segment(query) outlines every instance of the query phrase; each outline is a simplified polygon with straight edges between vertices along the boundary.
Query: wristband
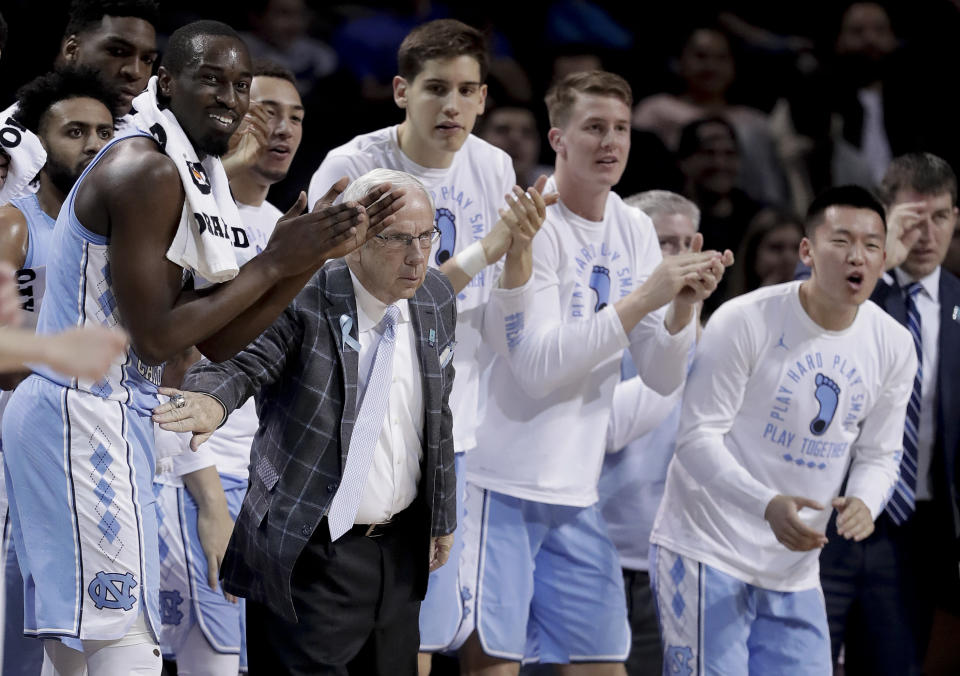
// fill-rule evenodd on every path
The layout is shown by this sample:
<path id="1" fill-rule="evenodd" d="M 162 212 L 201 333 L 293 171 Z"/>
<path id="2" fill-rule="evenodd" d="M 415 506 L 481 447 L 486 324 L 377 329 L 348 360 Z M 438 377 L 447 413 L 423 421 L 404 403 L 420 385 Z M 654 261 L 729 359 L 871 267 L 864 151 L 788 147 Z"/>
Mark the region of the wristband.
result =
<path id="1" fill-rule="evenodd" d="M 473 278 L 488 265 L 485 252 L 480 241 L 476 241 L 458 254 L 454 258 L 461 269 L 468 277 Z"/>

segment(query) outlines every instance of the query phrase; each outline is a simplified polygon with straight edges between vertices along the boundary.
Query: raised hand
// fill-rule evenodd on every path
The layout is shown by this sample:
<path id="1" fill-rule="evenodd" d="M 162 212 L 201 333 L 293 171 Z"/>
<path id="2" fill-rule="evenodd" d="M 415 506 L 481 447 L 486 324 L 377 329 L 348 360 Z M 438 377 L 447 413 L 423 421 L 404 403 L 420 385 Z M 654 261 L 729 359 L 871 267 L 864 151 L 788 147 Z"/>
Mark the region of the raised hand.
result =
<path id="1" fill-rule="evenodd" d="M 528 247 L 544 222 L 546 215 L 546 207 L 556 203 L 558 196 L 555 192 L 548 195 L 542 194 L 547 180 L 547 176 L 541 176 L 533 186 L 524 191 L 518 186 L 514 187 L 513 194 L 506 196 L 507 207 L 498 211 L 500 217 L 508 227 L 511 237 L 509 252 L 514 254 Z"/>
<path id="2" fill-rule="evenodd" d="M 262 104 L 251 100 L 249 108 L 236 132 L 230 137 L 228 153 L 222 159 L 225 171 L 229 176 L 233 176 L 238 170 L 250 167 L 256 163 L 263 151 L 267 148 L 270 135 L 269 126 L 270 115 Z"/>
<path id="3" fill-rule="evenodd" d="M 806 551 L 822 548 L 828 541 L 824 534 L 814 530 L 801 521 L 798 514 L 799 510 L 805 507 L 817 510 L 824 510 L 823 505 L 810 499 L 798 496 L 777 495 L 768 504 L 765 510 L 764 517 L 769 524 L 779 542 L 792 551 Z"/>
<path id="4" fill-rule="evenodd" d="M 924 202 L 903 202 L 892 207 L 887 218 L 886 254 L 885 269 L 890 270 L 900 265 L 906 260 L 909 253 L 918 240 L 921 234 L 920 226 L 924 220 L 926 206 Z"/>
<path id="5" fill-rule="evenodd" d="M 283 275 L 292 276 L 321 267 L 326 260 L 343 255 L 340 250 L 345 247 L 348 251 L 354 249 L 359 229 L 364 226 L 366 217 L 363 207 L 353 202 L 333 204 L 337 196 L 343 192 L 348 184 L 348 179 L 344 177 L 337 181 L 309 212 L 303 213 L 307 203 L 306 193 L 301 192 L 296 202 L 279 220 L 265 250 L 262 255 L 275 257 Z"/>
<path id="6" fill-rule="evenodd" d="M 726 250 L 720 255 L 715 256 L 701 268 L 700 273 L 694 280 L 691 274 L 691 279 L 678 293 L 676 298 L 679 302 L 694 305 L 706 299 L 715 291 L 724 273 L 725 269 L 733 264 L 734 260 L 733 252 Z M 691 253 L 701 253 L 703 242 L 703 236 L 698 232 L 694 237 L 691 246 Z"/>

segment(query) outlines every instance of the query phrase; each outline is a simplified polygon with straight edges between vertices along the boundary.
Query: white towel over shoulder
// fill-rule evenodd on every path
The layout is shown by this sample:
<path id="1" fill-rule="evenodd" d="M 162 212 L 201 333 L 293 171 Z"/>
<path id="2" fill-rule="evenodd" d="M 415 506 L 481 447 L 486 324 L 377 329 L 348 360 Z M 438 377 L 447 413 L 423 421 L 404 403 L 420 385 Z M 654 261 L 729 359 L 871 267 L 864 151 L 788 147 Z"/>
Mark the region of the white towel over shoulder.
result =
<path id="1" fill-rule="evenodd" d="M 46 153 L 38 137 L 26 129 L 18 122 L 12 118 L 19 106 L 15 103 L 0 114 L 0 149 L 10 158 L 7 177 L 0 186 L 0 205 L 29 192 L 29 185 L 46 162 Z"/>
<path id="2" fill-rule="evenodd" d="M 137 128 L 153 135 L 166 153 L 176 164 L 186 195 L 182 214 L 174 240 L 166 254 L 168 259 L 194 274 L 197 286 L 228 281 L 236 276 L 239 270 L 231 240 L 231 229 L 241 225 L 239 213 L 230 191 L 226 175 L 219 157 L 207 156 L 201 162 L 189 140 L 171 111 L 159 108 L 157 101 L 157 77 L 150 78 L 147 89 L 133 100 L 133 120 Z"/>

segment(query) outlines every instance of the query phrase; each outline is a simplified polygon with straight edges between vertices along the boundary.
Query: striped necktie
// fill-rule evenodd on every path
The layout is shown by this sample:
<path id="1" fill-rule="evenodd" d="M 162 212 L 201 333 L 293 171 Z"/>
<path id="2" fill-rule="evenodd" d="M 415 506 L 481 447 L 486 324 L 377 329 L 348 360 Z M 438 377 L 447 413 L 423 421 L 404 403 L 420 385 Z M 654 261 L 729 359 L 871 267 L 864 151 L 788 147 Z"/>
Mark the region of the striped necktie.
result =
<path id="1" fill-rule="evenodd" d="M 917 482 L 918 454 L 918 434 L 923 373 L 921 331 L 921 322 L 915 299 L 922 287 L 919 282 L 913 282 L 904 288 L 906 294 L 907 326 L 913 338 L 918 362 L 911 395 L 907 408 L 903 440 L 903 451 L 900 466 L 900 478 L 885 509 L 895 524 L 903 524 L 915 510 L 915 493 Z"/>
<path id="2" fill-rule="evenodd" d="M 395 326 L 400 315 L 399 309 L 391 304 L 386 310 L 382 323 L 383 333 L 375 351 L 373 363 L 351 437 L 347 458 L 339 487 L 332 501 L 327 515 L 331 541 L 335 541 L 352 528 L 363 494 L 369 470 L 387 409 L 388 398 L 392 376 L 392 363 L 395 341 Z"/>

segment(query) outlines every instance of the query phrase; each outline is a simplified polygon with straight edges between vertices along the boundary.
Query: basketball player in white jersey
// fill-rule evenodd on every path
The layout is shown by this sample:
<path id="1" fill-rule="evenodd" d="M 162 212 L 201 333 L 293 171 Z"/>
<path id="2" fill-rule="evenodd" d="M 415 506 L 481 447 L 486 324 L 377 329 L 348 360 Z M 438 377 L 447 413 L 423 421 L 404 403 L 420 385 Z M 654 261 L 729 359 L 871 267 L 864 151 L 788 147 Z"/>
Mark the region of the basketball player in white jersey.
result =
<path id="1" fill-rule="evenodd" d="M 457 344 L 453 359 L 457 375 L 449 403 L 453 412 L 458 496 L 462 496 L 465 458 L 476 445 L 478 410 L 483 406 L 479 379 L 485 357 L 480 340 L 484 313 L 490 299 L 525 284 L 533 267 L 529 244 L 545 216 L 545 201 L 541 194 L 543 183 L 525 192 L 516 186 L 512 161 L 507 154 L 471 133 L 477 117 L 484 111 L 488 57 L 484 38 L 478 30 L 454 20 L 436 20 L 417 27 L 403 40 L 398 53 L 399 74 L 394 78 L 394 100 L 405 113 L 402 123 L 355 137 L 351 142 L 330 151 L 310 182 L 310 204 L 324 192 L 324 186 L 343 174 L 354 178 L 378 167 L 404 171 L 417 177 L 431 193 L 436 206 L 436 223 L 441 235 L 427 262 L 448 275 L 458 299 Z M 457 564 L 462 537 L 455 533 L 452 562 L 431 574 L 427 595 L 421 607 L 421 648 L 425 653 L 458 648 L 469 631 L 459 632 L 460 625 L 470 623 L 461 598 Z M 429 669 L 429 656 L 421 656 L 421 674 Z"/>
<path id="2" fill-rule="evenodd" d="M 231 523 L 236 518 L 246 492 L 251 445 L 259 424 L 253 397 L 231 415 L 197 453 L 189 450 L 189 434 L 185 440 L 175 433 L 156 428 L 157 444 L 179 445 L 172 460 L 173 471 L 157 478 L 159 526 L 161 543 L 160 638 L 165 659 L 176 660 L 179 674 L 233 674 L 246 666 L 244 602 L 226 599 L 217 581 L 217 565 L 199 539 L 199 520 L 227 509 Z M 231 176 L 230 185 L 241 216 L 242 228 L 234 228 L 232 240 L 239 264 L 245 263 L 264 249 L 282 212 L 265 199 L 271 185 L 284 179 L 301 141 L 304 110 L 292 72 L 267 61 L 255 61 L 250 92 L 251 107 L 256 103 L 265 113 L 265 123 L 258 138 L 258 150 Z M 212 482 L 197 482 L 201 474 L 209 474 L 224 487 L 219 495 L 203 489 Z M 182 360 L 185 367 L 201 355 L 193 348 L 194 359 Z"/>

